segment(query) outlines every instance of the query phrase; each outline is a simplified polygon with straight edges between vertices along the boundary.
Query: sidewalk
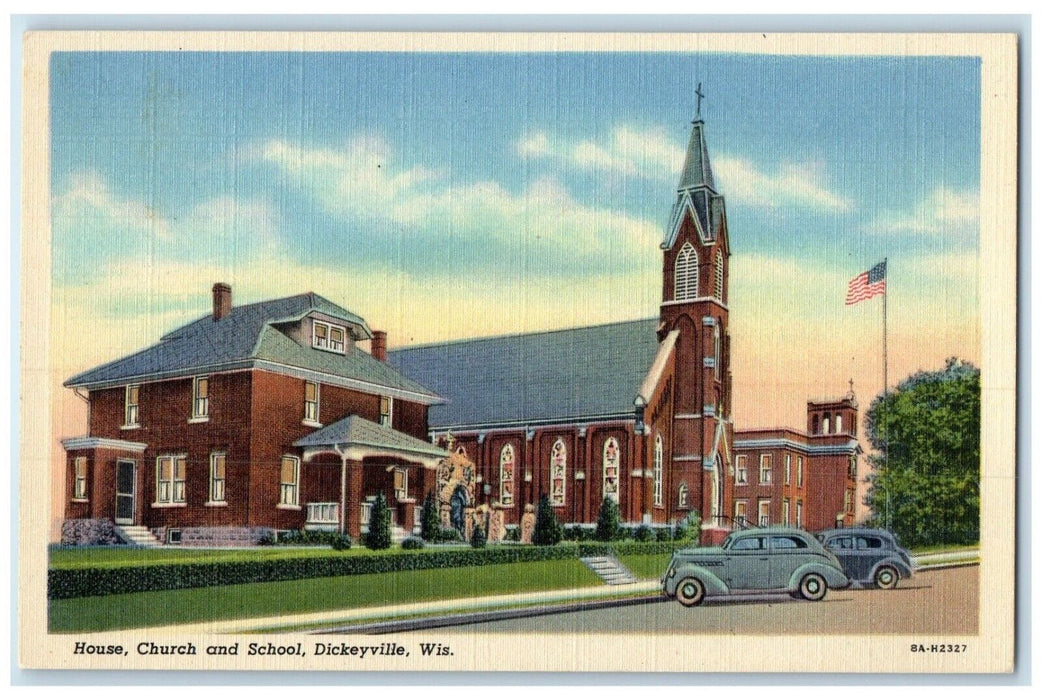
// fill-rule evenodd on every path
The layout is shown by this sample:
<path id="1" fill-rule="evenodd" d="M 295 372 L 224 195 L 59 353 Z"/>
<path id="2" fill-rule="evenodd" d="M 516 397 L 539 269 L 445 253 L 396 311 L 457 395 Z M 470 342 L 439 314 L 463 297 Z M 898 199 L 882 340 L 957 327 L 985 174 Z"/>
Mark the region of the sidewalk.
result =
<path id="1" fill-rule="evenodd" d="M 259 632 L 278 632 L 303 627 L 308 628 L 338 626 L 363 622 L 372 622 L 459 612 L 477 612 L 545 604 L 641 596 L 659 592 L 661 585 L 657 578 L 629 584 L 611 586 L 601 585 L 581 588 L 434 601 L 402 605 L 334 610 L 298 615 L 219 621 L 147 628 L 151 633 L 190 634 L 225 634 Z"/>

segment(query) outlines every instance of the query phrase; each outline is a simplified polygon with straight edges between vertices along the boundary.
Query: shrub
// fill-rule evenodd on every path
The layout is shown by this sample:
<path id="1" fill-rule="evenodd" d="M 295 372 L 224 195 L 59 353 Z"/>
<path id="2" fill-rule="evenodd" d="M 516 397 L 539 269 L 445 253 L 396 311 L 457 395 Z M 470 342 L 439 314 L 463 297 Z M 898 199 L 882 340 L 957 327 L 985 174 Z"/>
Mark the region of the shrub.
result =
<path id="1" fill-rule="evenodd" d="M 634 539 L 639 542 L 647 542 L 654 539 L 654 533 L 650 527 L 646 525 L 641 525 L 636 530 L 634 534 Z"/>
<path id="2" fill-rule="evenodd" d="M 268 530 L 259 539 L 257 544 L 260 546 L 271 546 L 276 545 L 277 537 L 274 531 Z"/>
<path id="3" fill-rule="evenodd" d="M 657 541 L 662 542 L 669 542 L 672 538 L 672 528 L 670 527 L 656 529 L 658 530 L 655 532 Z"/>
<path id="4" fill-rule="evenodd" d="M 563 538 L 563 531 L 561 526 L 553 512 L 548 496 L 542 495 L 538 503 L 536 521 L 532 538 L 533 545 L 550 546 L 560 543 Z"/>
<path id="5" fill-rule="evenodd" d="M 620 525 L 621 515 L 618 503 L 614 499 L 608 498 L 603 498 L 598 517 L 595 538 L 599 541 L 610 541 L 618 539 L 620 534 Z"/>
<path id="6" fill-rule="evenodd" d="M 384 494 L 378 494 L 372 506 L 369 524 L 369 529 L 365 536 L 365 546 L 372 550 L 382 550 L 390 548 L 391 544 L 390 521 L 390 514 Z"/>
<path id="7" fill-rule="evenodd" d="M 401 543 L 401 549 L 406 550 L 417 550 L 425 548 L 425 543 L 424 539 L 417 537 L 406 537 Z"/>
<path id="8" fill-rule="evenodd" d="M 341 551 L 350 549 L 353 543 L 350 537 L 346 534 L 334 533 L 331 539 L 331 545 L 334 550 Z"/>
<path id="9" fill-rule="evenodd" d="M 433 490 L 430 490 L 425 496 L 422 508 L 421 523 L 420 522 L 421 529 L 420 536 L 427 541 L 438 541 L 440 533 L 441 527 L 438 509 L 438 502 Z"/>
<path id="10" fill-rule="evenodd" d="M 452 528 L 438 528 L 435 541 L 441 543 L 459 543 L 463 542 L 463 536 L 456 530 Z"/>
<path id="11" fill-rule="evenodd" d="M 487 543 L 487 536 L 483 528 L 480 524 L 475 524 L 470 541 L 471 547 L 475 549 L 481 549 L 485 547 Z"/>

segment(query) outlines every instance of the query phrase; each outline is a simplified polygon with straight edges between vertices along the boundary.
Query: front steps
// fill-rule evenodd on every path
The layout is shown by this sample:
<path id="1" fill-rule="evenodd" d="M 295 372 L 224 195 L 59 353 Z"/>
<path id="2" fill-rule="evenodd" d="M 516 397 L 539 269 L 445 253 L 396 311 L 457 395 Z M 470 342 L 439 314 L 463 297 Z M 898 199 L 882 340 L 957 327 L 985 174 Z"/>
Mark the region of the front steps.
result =
<path id="1" fill-rule="evenodd" d="M 611 555 L 604 556 L 582 557 L 581 561 L 604 581 L 608 585 L 619 585 L 636 583 L 638 579 L 617 559 Z"/>
<path id="2" fill-rule="evenodd" d="M 116 528 L 120 534 L 131 546 L 147 548 L 152 548 L 160 546 L 160 542 L 151 532 L 148 528 L 140 525 L 117 525 Z"/>

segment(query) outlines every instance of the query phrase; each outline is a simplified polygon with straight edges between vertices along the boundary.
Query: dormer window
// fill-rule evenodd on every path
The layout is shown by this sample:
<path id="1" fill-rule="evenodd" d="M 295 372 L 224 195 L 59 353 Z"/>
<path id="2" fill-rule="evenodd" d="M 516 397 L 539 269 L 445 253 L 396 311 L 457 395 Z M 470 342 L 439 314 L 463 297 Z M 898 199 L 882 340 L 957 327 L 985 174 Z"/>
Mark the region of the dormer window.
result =
<path id="1" fill-rule="evenodd" d="M 193 383 L 192 420 L 208 419 L 209 411 L 209 400 L 208 377 L 195 377 Z"/>
<path id="2" fill-rule="evenodd" d="M 346 329 L 343 327 L 315 320 L 313 323 L 313 347 L 324 350 L 340 353 L 345 353 L 345 345 Z"/>

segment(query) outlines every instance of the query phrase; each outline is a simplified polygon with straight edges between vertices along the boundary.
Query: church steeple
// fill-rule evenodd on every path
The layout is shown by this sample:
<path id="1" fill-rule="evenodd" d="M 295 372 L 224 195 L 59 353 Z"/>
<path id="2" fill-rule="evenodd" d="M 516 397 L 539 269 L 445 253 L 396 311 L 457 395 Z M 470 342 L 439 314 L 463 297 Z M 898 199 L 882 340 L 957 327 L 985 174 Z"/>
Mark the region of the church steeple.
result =
<path id="1" fill-rule="evenodd" d="M 691 132 L 680 179 L 677 188 L 677 194 L 662 249 L 670 249 L 674 244 L 685 214 L 690 211 L 700 230 L 703 240 L 711 241 L 716 238 L 724 207 L 723 197 L 717 191 L 710 161 L 705 134 L 705 123 L 701 116 L 701 103 L 703 96 L 700 82 L 697 89 L 698 105 Z"/>
<path id="2" fill-rule="evenodd" d="M 693 125 L 681 178 L 677 188 L 679 194 L 700 189 L 707 189 L 715 194 L 716 190 L 706 144 L 704 131 L 705 125 L 703 120 L 699 117 L 692 123 Z"/>

